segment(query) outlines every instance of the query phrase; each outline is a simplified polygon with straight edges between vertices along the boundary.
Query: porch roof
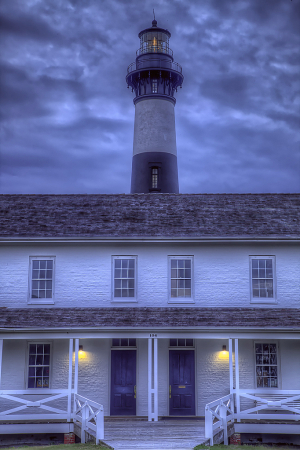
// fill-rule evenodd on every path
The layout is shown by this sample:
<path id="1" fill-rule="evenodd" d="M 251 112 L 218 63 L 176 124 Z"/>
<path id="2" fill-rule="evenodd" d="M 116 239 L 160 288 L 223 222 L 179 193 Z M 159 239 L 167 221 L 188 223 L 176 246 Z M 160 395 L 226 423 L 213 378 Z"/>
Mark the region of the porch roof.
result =
<path id="1" fill-rule="evenodd" d="M 300 207 L 300 194 L 139 194 L 105 195 L 0 195 L 0 237 L 5 238 L 82 238 L 141 238 L 146 237 L 150 239 L 161 238 L 196 238 L 200 239 L 219 238 L 272 238 L 299 239 Z"/>
<path id="2" fill-rule="evenodd" d="M 158 329 L 175 328 L 179 329 L 234 330 L 240 329 L 277 330 L 300 331 L 300 308 L 232 308 L 196 308 L 192 307 L 186 308 L 173 307 L 159 308 L 137 307 L 83 308 L 31 308 L 23 309 L 2 307 L 0 311 L 0 329 L 13 330 L 52 330 L 57 329 L 98 330 L 121 329 L 146 329 L 153 328 Z"/>

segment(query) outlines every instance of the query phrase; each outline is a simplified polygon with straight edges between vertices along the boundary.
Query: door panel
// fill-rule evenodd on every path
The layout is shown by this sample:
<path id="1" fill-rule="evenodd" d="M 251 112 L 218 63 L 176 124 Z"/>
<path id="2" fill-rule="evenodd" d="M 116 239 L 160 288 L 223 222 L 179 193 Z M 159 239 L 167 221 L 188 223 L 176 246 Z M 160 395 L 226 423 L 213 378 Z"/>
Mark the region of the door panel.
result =
<path id="1" fill-rule="evenodd" d="M 136 350 L 112 350 L 111 355 L 111 402 L 110 415 L 135 415 L 136 413 L 135 384 L 136 385 Z"/>
<path id="2" fill-rule="evenodd" d="M 169 350 L 169 376 L 170 388 L 169 411 L 169 415 L 195 415 L 195 375 L 194 350 Z"/>

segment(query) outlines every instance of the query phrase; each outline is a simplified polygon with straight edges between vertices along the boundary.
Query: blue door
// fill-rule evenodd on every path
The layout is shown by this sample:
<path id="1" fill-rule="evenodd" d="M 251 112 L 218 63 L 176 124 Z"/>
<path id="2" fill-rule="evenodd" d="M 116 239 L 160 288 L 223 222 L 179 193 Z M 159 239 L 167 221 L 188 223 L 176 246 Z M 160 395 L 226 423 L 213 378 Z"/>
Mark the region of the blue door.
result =
<path id="1" fill-rule="evenodd" d="M 110 415 L 136 415 L 136 350 L 112 350 L 111 355 L 111 402 Z"/>
<path id="2" fill-rule="evenodd" d="M 195 375 L 194 350 L 169 350 L 169 378 L 170 382 L 169 393 L 169 414 L 172 415 L 182 416 L 189 415 L 195 415 Z"/>

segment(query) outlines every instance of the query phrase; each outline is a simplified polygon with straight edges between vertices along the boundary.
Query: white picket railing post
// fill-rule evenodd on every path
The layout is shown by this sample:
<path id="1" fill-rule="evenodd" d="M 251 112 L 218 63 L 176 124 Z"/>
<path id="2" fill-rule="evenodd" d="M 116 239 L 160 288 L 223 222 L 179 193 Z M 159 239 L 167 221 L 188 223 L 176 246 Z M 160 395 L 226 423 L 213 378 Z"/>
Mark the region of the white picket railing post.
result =
<path id="1" fill-rule="evenodd" d="M 86 427 L 86 423 L 88 418 L 89 410 L 87 405 L 85 404 L 82 409 L 81 413 L 82 415 L 81 432 L 81 443 L 86 443 L 85 439 L 86 433 L 85 435 Z"/>
<path id="2" fill-rule="evenodd" d="M 67 421 L 70 422 L 71 422 L 72 410 L 72 369 L 73 349 L 73 339 L 69 339 L 69 364 L 68 383 L 68 398 L 67 417 Z"/>
<path id="3" fill-rule="evenodd" d="M 222 424 L 224 436 L 224 445 L 228 445 L 227 427 L 227 410 L 226 406 L 222 403 L 220 407 L 220 415 L 222 420 Z"/>
<path id="4" fill-rule="evenodd" d="M 97 415 L 96 424 L 96 445 L 99 444 L 99 440 L 102 439 L 104 439 L 104 413 L 103 406 L 98 413 Z"/>
<path id="5" fill-rule="evenodd" d="M 237 422 L 240 422 L 241 421 L 240 416 L 240 395 L 239 376 L 239 356 L 238 339 L 235 339 L 235 374 L 236 390 L 235 388 L 236 396 L 236 416 Z"/>
<path id="6" fill-rule="evenodd" d="M 210 444 L 212 447 L 213 443 L 213 417 L 212 412 L 208 409 L 210 408 L 206 407 L 205 412 L 205 438 L 210 439 Z"/>

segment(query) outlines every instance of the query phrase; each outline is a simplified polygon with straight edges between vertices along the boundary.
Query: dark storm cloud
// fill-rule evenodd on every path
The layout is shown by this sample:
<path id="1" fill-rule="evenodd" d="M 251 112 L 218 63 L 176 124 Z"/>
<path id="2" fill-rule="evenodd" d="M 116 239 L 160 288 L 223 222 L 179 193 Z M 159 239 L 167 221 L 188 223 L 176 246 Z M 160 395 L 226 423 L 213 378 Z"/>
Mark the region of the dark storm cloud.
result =
<path id="1" fill-rule="evenodd" d="M 287 0 L 159 0 L 155 2 L 130 0 L 73 0 L 60 2 L 56 0 L 11 0 L 1 4 L 1 120 L 0 192 L 49 193 L 106 193 L 129 192 L 134 118 L 133 94 L 126 89 L 125 78 L 127 66 L 134 60 L 139 43 L 137 36 L 139 31 L 150 26 L 154 6 L 158 25 L 169 29 L 172 34 L 170 45 L 178 62 L 182 65 L 185 78 L 182 90 L 177 92 L 176 123 L 180 187 L 181 192 L 299 192 L 299 104 L 300 100 L 299 63 L 300 2 Z"/>

